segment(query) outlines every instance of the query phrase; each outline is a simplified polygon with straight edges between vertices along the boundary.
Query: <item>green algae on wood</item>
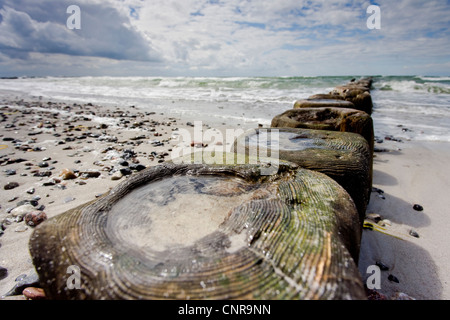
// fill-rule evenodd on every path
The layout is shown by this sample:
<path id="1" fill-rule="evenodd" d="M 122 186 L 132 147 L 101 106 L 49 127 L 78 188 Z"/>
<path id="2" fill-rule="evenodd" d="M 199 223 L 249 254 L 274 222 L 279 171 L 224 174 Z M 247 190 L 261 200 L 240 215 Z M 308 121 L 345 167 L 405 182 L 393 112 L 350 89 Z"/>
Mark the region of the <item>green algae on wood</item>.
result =
<path id="1" fill-rule="evenodd" d="M 372 182 L 373 170 L 374 134 L 373 121 L 370 115 L 363 111 L 353 109 L 339 108 L 301 108 L 299 109 L 292 109 L 274 117 L 271 123 L 271 127 L 281 127 L 300 128 L 322 130 L 326 130 L 357 133 L 363 136 L 368 143 L 371 154 L 369 166 L 370 181 Z"/>
<path id="2" fill-rule="evenodd" d="M 356 223 L 358 214 L 353 202 L 341 186 L 323 174 L 299 168 L 295 165 L 282 165 L 276 175 L 257 177 L 260 171 L 257 165 L 217 165 L 169 163 L 146 169 L 129 177 L 103 197 L 49 219 L 35 229 L 30 240 L 30 253 L 47 297 L 51 299 L 365 299 L 365 293 L 356 263 L 358 252 L 354 250 L 355 243 L 359 243 L 360 234 Z M 123 215 L 110 213 L 119 201 L 129 201 L 129 211 L 133 211 L 133 192 L 139 188 L 147 188 L 153 196 L 137 198 L 141 207 L 145 201 L 164 201 L 164 198 L 158 198 L 152 184 L 181 176 L 186 183 L 176 183 L 169 193 L 176 198 L 180 193 L 188 196 L 187 206 L 193 205 L 212 192 L 215 197 L 233 197 L 237 194 L 244 195 L 246 200 L 236 201 L 225 220 L 215 230 L 192 243 L 161 249 L 146 247 L 117 235 L 117 226 L 136 225 L 148 218 L 141 213 L 140 219 L 123 209 Z M 73 265 L 80 267 L 80 289 L 70 289 L 67 285 L 68 276 L 67 268 Z M 234 179 L 236 194 L 221 193 L 220 179 Z M 202 179 L 219 177 L 218 184 L 211 186 Z M 159 213 L 149 210 L 148 215 Z"/>
<path id="3" fill-rule="evenodd" d="M 322 130 L 326 130 L 346 132 L 352 132 L 360 134 L 365 138 L 368 144 L 373 153 L 374 138 L 373 119 L 366 113 L 355 109 L 322 107 L 324 108 L 310 108 L 290 109 L 274 117 L 271 122 L 271 127 L 281 127 L 300 128 Z"/>
<path id="4" fill-rule="evenodd" d="M 348 132 L 342 132 L 296 128 L 264 128 L 249 130 L 235 140 L 234 147 L 235 152 L 252 155 L 263 154 L 276 154 L 280 160 L 293 162 L 304 168 L 324 173 L 339 183 L 348 192 L 355 202 L 362 223 L 371 192 L 371 164 L 372 155 L 367 141 L 359 134 Z"/>

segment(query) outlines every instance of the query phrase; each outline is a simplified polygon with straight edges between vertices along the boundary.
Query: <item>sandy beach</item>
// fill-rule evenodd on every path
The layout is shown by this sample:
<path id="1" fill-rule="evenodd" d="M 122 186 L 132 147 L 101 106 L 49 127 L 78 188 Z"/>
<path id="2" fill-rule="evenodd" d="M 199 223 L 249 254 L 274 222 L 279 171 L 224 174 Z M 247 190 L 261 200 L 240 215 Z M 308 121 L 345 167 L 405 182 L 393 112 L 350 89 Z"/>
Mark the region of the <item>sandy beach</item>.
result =
<path id="1" fill-rule="evenodd" d="M 360 255 L 359 268 L 364 279 L 371 275 L 366 272 L 368 266 L 380 262 L 389 269 L 381 272 L 381 287 L 378 291 L 388 298 L 399 297 L 395 295 L 400 292 L 418 300 L 446 300 L 450 298 L 450 289 L 448 285 L 450 278 L 449 256 L 447 244 L 450 238 L 446 230 L 449 223 L 448 210 L 450 202 L 448 196 L 450 170 L 447 165 L 450 154 L 450 144 L 441 142 L 385 141 L 381 144 L 376 144 L 379 149 L 389 150 L 389 152 L 375 152 L 373 187 L 381 189 L 373 192 L 366 214 L 379 214 L 382 220 L 387 219 L 384 227 L 387 234 L 364 228 Z M 417 211 L 412 207 L 416 204 L 422 206 L 424 211 Z M 415 237 L 409 233 L 413 230 Z M 390 275 L 396 277 L 389 280 Z"/>
<path id="2" fill-rule="evenodd" d="M 193 128 L 189 120 L 170 117 L 160 113 L 144 112 L 132 107 L 124 109 L 86 104 L 81 105 L 36 100 L 15 101 L 9 97 L 9 101 L 3 101 L 0 137 L 1 188 L 0 195 L 0 219 L 4 229 L 0 239 L 0 267 L 6 269 L 0 281 L 0 294 L 4 295 L 13 288 L 19 276 L 33 273 L 34 268 L 28 249 L 28 242 L 34 226 L 27 225 L 20 213 L 13 210 L 18 204 L 34 206 L 35 212 L 43 212 L 50 218 L 95 198 L 106 192 L 129 175 L 147 166 L 156 165 L 170 159 L 170 152 L 179 142 L 175 133 L 182 129 L 192 132 Z M 385 233 L 367 229 L 363 231 L 359 268 L 364 281 L 369 275 L 366 271 L 368 266 L 381 263 L 389 269 L 381 272 L 381 288 L 377 291 L 389 299 L 397 299 L 399 291 L 415 299 L 450 299 L 450 291 L 446 283 L 450 280 L 446 228 L 450 218 L 446 215 L 449 202 L 447 197 L 449 169 L 446 165 L 450 155 L 450 149 L 447 143 L 399 141 L 383 139 L 383 143 L 377 143 L 376 147 L 383 152 L 375 152 L 373 190 L 367 214 L 379 214 Z M 1 299 L 26 299 L 21 294 Z M 227 127 L 211 127 L 204 121 L 205 128 L 223 130 Z M 16 187 L 6 190 L 5 186 L 13 182 L 18 183 Z M 414 203 L 423 206 L 423 211 L 413 210 Z M 410 230 L 415 231 L 419 237 L 411 236 Z"/>
<path id="3" fill-rule="evenodd" d="M 195 137 L 193 122 L 166 116 L 162 113 L 142 112 L 131 107 L 126 109 L 101 107 L 90 104 L 81 105 L 42 101 L 25 98 L 25 101 L 3 101 L 0 137 L 1 188 L 0 195 L 0 220 L 4 229 L 0 238 L 0 266 L 5 270 L 0 281 L 0 296 L 4 295 L 14 287 L 19 276 L 35 273 L 28 249 L 28 242 L 34 227 L 26 224 L 22 211 L 12 210 L 20 206 L 28 211 L 43 212 L 50 218 L 92 200 L 108 191 L 131 174 L 144 168 L 171 160 L 172 150 L 175 146 L 189 149 L 214 147 L 197 145 L 191 146 L 178 132 L 189 132 L 191 137 Z M 24 295 L 13 295 L 1 299 L 24 299 Z M 210 127 L 204 120 L 202 129 L 222 130 Z M 5 185 L 19 185 L 6 191 Z"/>

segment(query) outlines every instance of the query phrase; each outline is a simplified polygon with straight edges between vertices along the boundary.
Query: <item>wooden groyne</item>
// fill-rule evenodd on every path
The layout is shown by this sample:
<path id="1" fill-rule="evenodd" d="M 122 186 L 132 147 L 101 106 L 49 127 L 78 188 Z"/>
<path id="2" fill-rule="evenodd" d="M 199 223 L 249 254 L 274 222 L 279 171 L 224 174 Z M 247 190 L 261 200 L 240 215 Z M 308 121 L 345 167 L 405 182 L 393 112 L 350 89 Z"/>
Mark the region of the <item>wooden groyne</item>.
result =
<path id="1" fill-rule="evenodd" d="M 372 178 L 373 136 L 371 87 L 372 79 L 365 78 L 337 87 L 329 93 L 318 94 L 296 102 L 291 110 L 283 110 L 273 119 L 271 128 L 261 128 L 247 132 L 235 141 L 234 157 L 208 153 L 201 164 L 189 162 L 190 156 L 182 163 L 167 163 L 144 169 L 122 182 L 103 197 L 50 219 L 36 227 L 30 240 L 30 251 L 43 288 L 47 297 L 56 299 L 366 299 L 365 291 L 357 266 L 362 228 L 362 219 L 369 200 Z M 221 210 L 221 203 L 233 203 L 224 221 L 211 232 L 199 236 L 200 224 L 194 232 L 194 237 L 180 246 L 161 247 L 161 243 L 145 240 L 153 233 L 156 222 L 165 223 L 166 233 L 181 222 L 159 221 L 164 210 L 186 214 L 205 212 L 214 213 Z M 259 138 L 262 132 L 277 134 L 276 145 L 263 140 L 265 150 L 276 148 L 277 159 L 252 158 L 252 149 L 262 149 Z M 67 285 L 69 266 L 76 266 L 81 271 L 77 288 Z M 277 163 L 275 175 L 263 175 L 260 170 Z M 215 200 L 207 210 L 200 205 Z M 232 158 L 234 163 L 216 161 Z"/>

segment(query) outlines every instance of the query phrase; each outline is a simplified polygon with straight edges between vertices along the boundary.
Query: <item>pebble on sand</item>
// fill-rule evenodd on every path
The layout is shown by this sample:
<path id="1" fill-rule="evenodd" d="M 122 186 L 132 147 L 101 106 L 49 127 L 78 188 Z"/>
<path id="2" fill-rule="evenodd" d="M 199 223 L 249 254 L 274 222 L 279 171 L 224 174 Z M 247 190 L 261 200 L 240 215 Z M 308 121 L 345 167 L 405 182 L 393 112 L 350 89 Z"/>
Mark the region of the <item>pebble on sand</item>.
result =
<path id="1" fill-rule="evenodd" d="M 67 180 L 76 179 L 77 177 L 73 171 L 74 170 L 71 170 L 66 168 L 62 170 L 60 176 L 63 180 Z"/>
<path id="2" fill-rule="evenodd" d="M 25 288 L 22 293 L 26 298 L 34 300 L 41 300 L 45 299 L 45 294 L 43 289 L 41 288 L 31 287 L 27 287 L 29 288 Z"/>
<path id="3" fill-rule="evenodd" d="M 15 182 L 9 182 L 4 186 L 4 190 L 10 190 L 15 188 L 19 186 L 19 183 Z"/>
<path id="4" fill-rule="evenodd" d="M 39 211 L 34 211 L 26 214 L 24 218 L 26 224 L 30 226 L 36 226 L 38 225 L 47 219 L 47 214 L 46 216 L 45 212 Z"/>
<path id="5" fill-rule="evenodd" d="M 391 274 L 388 276 L 388 280 L 392 282 L 399 283 L 399 282 L 398 278 Z"/>

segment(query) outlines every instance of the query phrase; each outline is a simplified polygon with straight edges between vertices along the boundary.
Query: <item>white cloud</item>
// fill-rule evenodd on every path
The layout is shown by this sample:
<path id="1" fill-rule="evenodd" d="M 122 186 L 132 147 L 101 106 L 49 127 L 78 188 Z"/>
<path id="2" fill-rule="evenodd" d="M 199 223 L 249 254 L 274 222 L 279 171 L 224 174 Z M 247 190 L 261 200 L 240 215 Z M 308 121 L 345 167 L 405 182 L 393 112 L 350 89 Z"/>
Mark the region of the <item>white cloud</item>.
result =
<path id="1" fill-rule="evenodd" d="M 65 55 L 100 56 L 106 58 L 98 62 L 98 71 L 148 75 L 237 75 L 310 75 L 333 74 L 391 74 L 404 72 L 404 65 L 415 66 L 434 65 L 448 66 L 449 35 L 449 22 L 450 8 L 447 1 L 430 1 L 402 0 L 396 1 L 378 0 L 381 10 L 381 30 L 368 30 L 366 26 L 368 0 L 339 0 L 329 1 L 285 0 L 281 1 L 265 0 L 254 1 L 240 0 L 207 1 L 203 0 L 161 0 L 143 1 L 137 0 L 79 1 L 84 15 L 82 31 L 78 33 L 70 32 L 57 19 L 51 5 L 56 1 L 46 0 L 38 3 L 30 0 L 0 0 L 0 5 L 16 3 L 15 12 L 6 8 L 0 26 L 0 51 L 6 56 L 33 51 L 48 54 L 55 52 Z M 92 62 L 81 58 L 78 67 L 81 73 L 83 62 L 89 67 Z M 142 62 L 136 63 L 116 61 L 121 59 L 138 60 Z M 14 24 L 11 17 L 13 13 L 21 23 Z M 62 0 L 65 6 L 70 0 Z M 447 68 L 440 71 L 450 73 Z"/>

